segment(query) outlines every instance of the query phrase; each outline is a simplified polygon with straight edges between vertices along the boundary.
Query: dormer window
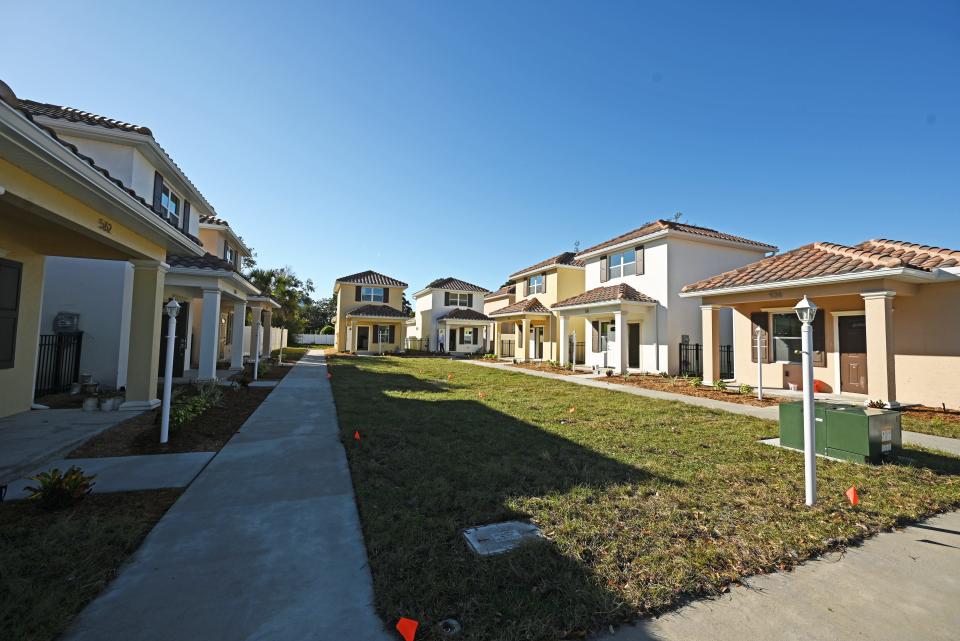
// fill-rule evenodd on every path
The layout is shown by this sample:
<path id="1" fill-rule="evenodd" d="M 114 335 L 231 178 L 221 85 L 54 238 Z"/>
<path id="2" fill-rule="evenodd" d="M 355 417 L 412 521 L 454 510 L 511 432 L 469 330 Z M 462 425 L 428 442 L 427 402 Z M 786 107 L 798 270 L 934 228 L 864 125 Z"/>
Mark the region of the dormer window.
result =
<path id="1" fill-rule="evenodd" d="M 160 205 L 161 211 L 170 222 L 175 226 L 180 227 L 181 211 L 182 198 L 167 185 L 163 184 L 161 191 Z"/>
<path id="2" fill-rule="evenodd" d="M 371 302 L 384 302 L 384 288 L 380 287 L 363 287 L 361 293 L 361 300 Z"/>
<path id="3" fill-rule="evenodd" d="M 544 293 L 545 289 L 544 274 L 537 274 L 539 275 L 530 276 L 528 280 L 527 293 L 529 295 L 540 293 Z"/>

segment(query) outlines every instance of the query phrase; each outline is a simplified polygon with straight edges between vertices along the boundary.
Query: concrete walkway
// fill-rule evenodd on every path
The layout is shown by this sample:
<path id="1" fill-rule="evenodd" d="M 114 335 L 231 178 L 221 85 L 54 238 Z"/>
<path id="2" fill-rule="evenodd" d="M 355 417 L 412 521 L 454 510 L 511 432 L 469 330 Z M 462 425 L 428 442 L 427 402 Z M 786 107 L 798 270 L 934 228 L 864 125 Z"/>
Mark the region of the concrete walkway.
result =
<path id="1" fill-rule="evenodd" d="M 897 532 L 880 534 L 857 548 L 806 563 L 793 571 L 755 577 L 718 599 L 697 601 L 657 619 L 645 620 L 598 638 L 610 641 L 770 641 L 828 641 L 858 639 L 874 641 L 901 641 L 905 639 L 957 640 L 960 621 L 960 512 L 951 512 Z"/>
<path id="2" fill-rule="evenodd" d="M 63 639 L 70 641 L 121 639 L 128 641 L 167 641 L 175 639 L 201 639 L 208 641 L 341 639 L 390 640 L 373 608 L 373 591 L 346 457 L 338 438 L 338 425 L 324 361 L 319 351 L 311 351 L 283 380 L 159 522 L 114 582 L 81 613 Z"/>
<path id="3" fill-rule="evenodd" d="M 186 487 L 214 456 L 215 452 L 188 452 L 183 453 L 114 457 L 63 459 L 51 461 L 35 469 L 25 477 L 54 468 L 64 471 L 76 465 L 87 475 L 96 474 L 93 491 L 100 493 Z M 9 484 L 7 500 L 25 499 L 24 487 L 36 485 L 36 482 L 21 478 Z"/>
<path id="4" fill-rule="evenodd" d="M 779 420 L 779 410 L 777 406 L 757 407 L 742 404 L 655 390 L 651 390 L 630 385 L 609 383 L 594 374 L 567 375 L 544 372 L 515 367 L 501 363 L 477 360 L 466 360 L 470 364 L 517 373 L 546 378 L 597 388 L 613 390 L 635 395 L 662 400 L 681 402 L 686 404 L 774 421 Z M 946 452 L 960 456 L 960 439 L 928 435 L 909 431 L 902 431 L 902 440 L 905 445 L 914 445 Z"/>
<path id="5" fill-rule="evenodd" d="M 100 411 L 86 412 L 79 409 L 49 409 L 24 412 L 0 419 L 0 484 L 16 480 L 46 463 L 62 456 L 102 431 L 134 416 L 140 412 L 123 411 L 105 412 Z"/>

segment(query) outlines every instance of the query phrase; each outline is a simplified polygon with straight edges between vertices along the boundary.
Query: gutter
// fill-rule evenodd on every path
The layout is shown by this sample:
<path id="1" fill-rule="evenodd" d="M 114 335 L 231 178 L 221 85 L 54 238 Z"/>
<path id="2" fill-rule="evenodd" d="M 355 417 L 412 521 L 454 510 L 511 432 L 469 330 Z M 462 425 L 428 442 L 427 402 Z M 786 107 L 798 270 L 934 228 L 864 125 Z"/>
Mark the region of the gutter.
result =
<path id="1" fill-rule="evenodd" d="M 634 238 L 615 244 L 592 250 L 586 250 L 578 254 L 576 258 L 581 260 L 603 255 L 610 252 L 666 237 L 673 236 L 693 241 L 697 241 L 709 244 L 725 245 L 767 253 L 774 253 L 778 251 L 778 247 L 762 244 L 748 243 L 676 230 L 669 229 L 655 232 L 647 235 Z"/>
<path id="2" fill-rule="evenodd" d="M 903 276 L 925 280 L 933 281 L 942 279 L 938 274 L 931 272 L 926 272 L 907 267 L 896 267 L 849 274 L 770 282 L 758 284 L 714 289 L 708 289 L 684 292 L 680 291 L 679 296 L 683 298 L 724 295 L 734 293 L 762 291 L 774 289 L 800 287 L 805 286 L 840 283 L 863 280 L 870 280 Z"/>

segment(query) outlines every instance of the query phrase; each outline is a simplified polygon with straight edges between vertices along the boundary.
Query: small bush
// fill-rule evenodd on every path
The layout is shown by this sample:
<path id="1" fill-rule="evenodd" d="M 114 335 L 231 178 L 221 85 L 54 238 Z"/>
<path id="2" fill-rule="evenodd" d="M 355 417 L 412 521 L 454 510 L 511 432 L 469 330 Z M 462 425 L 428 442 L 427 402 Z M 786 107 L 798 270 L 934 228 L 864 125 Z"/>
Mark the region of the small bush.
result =
<path id="1" fill-rule="evenodd" d="M 661 371 L 658 375 L 662 378 L 670 378 L 670 376 L 669 372 L 665 371 Z"/>
<path id="2" fill-rule="evenodd" d="M 690 379 L 690 386 L 694 388 L 698 388 L 702 386 L 703 382 L 702 378 L 700 377 L 694 377 Z"/>
<path id="3" fill-rule="evenodd" d="M 326 325 L 321 329 L 320 334 L 323 335 L 333 335 L 335 332 L 334 327 L 330 325 Z"/>
<path id="4" fill-rule="evenodd" d="M 749 395 L 754 392 L 754 387 L 748 384 L 741 384 L 739 387 L 739 393 L 742 395 Z"/>
<path id="5" fill-rule="evenodd" d="M 36 501 L 38 506 L 45 509 L 53 510 L 71 507 L 81 500 L 92 491 L 94 475 L 87 476 L 83 474 L 81 469 L 72 465 L 64 474 L 56 468 L 35 475 L 30 479 L 37 482 L 38 486 L 29 486 L 24 489 L 29 493 L 28 500 Z"/>
<path id="6" fill-rule="evenodd" d="M 722 380 L 717 380 L 714 385 L 717 390 L 724 391 L 728 388 L 728 385 L 726 381 Z"/>
<path id="7" fill-rule="evenodd" d="M 613 370 L 611 369 L 607 369 L 605 372 L 605 376 L 608 377 L 612 377 L 613 373 Z"/>
<path id="8" fill-rule="evenodd" d="M 886 403 L 881 400 L 874 400 L 867 403 L 867 407 L 877 409 L 886 409 Z"/>

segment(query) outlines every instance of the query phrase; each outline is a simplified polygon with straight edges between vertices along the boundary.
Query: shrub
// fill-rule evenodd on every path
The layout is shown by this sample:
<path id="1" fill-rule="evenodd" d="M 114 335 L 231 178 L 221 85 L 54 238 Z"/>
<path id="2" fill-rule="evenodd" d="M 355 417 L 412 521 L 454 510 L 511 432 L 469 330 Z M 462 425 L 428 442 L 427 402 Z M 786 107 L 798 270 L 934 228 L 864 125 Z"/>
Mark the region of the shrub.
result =
<path id="1" fill-rule="evenodd" d="M 701 377 L 694 377 L 690 379 L 690 386 L 696 388 L 697 388 L 701 387 L 703 382 Z"/>
<path id="2" fill-rule="evenodd" d="M 886 409 L 886 403 L 881 400 L 874 400 L 867 403 L 867 407 L 871 408 L 880 409 Z"/>
<path id="3" fill-rule="evenodd" d="M 320 331 L 321 336 L 322 335 L 331 335 L 335 333 L 334 327 L 330 325 L 325 325 Z"/>
<path id="4" fill-rule="evenodd" d="M 726 381 L 722 380 L 717 380 L 714 385 L 717 390 L 724 391 L 727 389 L 728 385 Z"/>
<path id="5" fill-rule="evenodd" d="M 662 371 L 657 374 L 662 378 L 670 378 L 670 376 L 669 372 L 665 371 Z"/>
<path id="6" fill-rule="evenodd" d="M 222 398 L 222 391 L 216 382 L 193 384 L 192 393 L 180 395 L 171 403 L 170 414 L 170 427 L 177 427 L 200 415 L 209 408 L 219 403 Z"/>
<path id="7" fill-rule="evenodd" d="M 748 384 L 741 384 L 739 387 L 739 393 L 742 395 L 749 395 L 754 391 L 754 387 Z"/>
<path id="8" fill-rule="evenodd" d="M 37 482 L 37 486 L 29 486 L 24 489 L 29 493 L 28 500 L 36 501 L 39 507 L 50 510 L 60 509 L 72 506 L 81 500 L 92 491 L 94 475 L 87 476 L 83 474 L 81 469 L 72 465 L 64 474 L 56 468 L 35 475 L 30 479 Z"/>
<path id="9" fill-rule="evenodd" d="M 605 372 L 605 376 L 608 377 L 612 377 L 613 373 L 613 370 L 611 369 L 607 369 Z"/>

